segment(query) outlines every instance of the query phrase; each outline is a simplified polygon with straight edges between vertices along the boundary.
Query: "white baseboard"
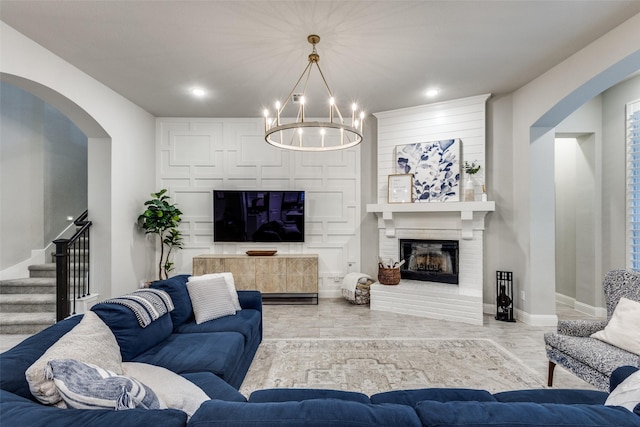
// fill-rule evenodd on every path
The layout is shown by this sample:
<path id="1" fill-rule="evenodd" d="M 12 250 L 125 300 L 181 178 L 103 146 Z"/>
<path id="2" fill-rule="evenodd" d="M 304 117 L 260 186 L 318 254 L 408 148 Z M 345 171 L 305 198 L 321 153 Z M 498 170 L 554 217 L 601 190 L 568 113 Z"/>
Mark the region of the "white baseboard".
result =
<path id="1" fill-rule="evenodd" d="M 28 266 L 36 264 L 41 264 L 45 263 L 45 253 L 46 249 L 40 249 L 36 250 L 31 250 L 31 257 L 21 262 L 0 271 L 0 280 L 7 280 L 12 279 L 25 278 L 29 277 L 29 273 Z"/>
<path id="2" fill-rule="evenodd" d="M 519 309 L 515 309 L 515 315 L 516 319 L 528 325 L 533 326 L 543 326 L 545 327 L 550 326 L 554 327 L 557 326 L 558 320 L 557 315 L 533 315 L 523 311 Z"/>
<path id="3" fill-rule="evenodd" d="M 556 293 L 556 302 L 571 307 L 575 310 L 593 317 L 606 317 L 606 308 L 602 307 L 597 307 L 583 303 L 578 301 L 574 298 L 558 293 Z"/>
<path id="4" fill-rule="evenodd" d="M 558 319 L 556 315 L 533 315 L 516 308 L 514 310 L 514 318 L 519 321 L 528 325 L 533 326 L 556 326 Z M 490 314 L 495 316 L 496 312 L 496 304 L 483 303 L 483 313 Z"/>

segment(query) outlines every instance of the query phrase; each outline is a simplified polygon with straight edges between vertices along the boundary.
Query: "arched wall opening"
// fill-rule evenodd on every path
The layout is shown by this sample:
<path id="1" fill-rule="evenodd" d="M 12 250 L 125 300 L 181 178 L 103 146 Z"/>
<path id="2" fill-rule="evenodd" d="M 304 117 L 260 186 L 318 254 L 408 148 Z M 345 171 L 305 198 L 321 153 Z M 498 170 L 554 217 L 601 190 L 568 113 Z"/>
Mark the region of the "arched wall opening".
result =
<path id="1" fill-rule="evenodd" d="M 530 225 L 529 233 L 530 245 L 530 275 L 529 289 L 536 297 L 534 311 L 544 315 L 555 315 L 556 311 L 556 218 L 556 194 L 555 190 L 556 176 L 554 168 L 556 161 L 556 139 L 557 128 L 564 120 L 590 100 L 620 82 L 640 69 L 640 50 L 637 50 L 604 70 L 575 89 L 538 118 L 529 129 L 529 159 L 530 199 L 529 211 Z M 588 296 L 582 288 L 583 297 L 596 307 L 601 307 L 603 303 L 601 281 L 604 271 L 601 256 L 601 229 L 600 224 L 602 207 L 601 186 L 597 176 L 599 168 L 598 164 L 592 165 L 596 170 L 595 183 L 590 187 L 596 191 L 589 207 L 593 210 L 586 213 L 592 223 L 593 235 L 588 237 L 594 249 L 588 256 L 594 262 L 588 266 L 588 277 L 582 274 L 582 282 L 587 281 Z M 596 159 L 599 155 L 597 148 L 592 154 Z"/>
<path id="2" fill-rule="evenodd" d="M 111 138 L 101 125 L 83 109 L 65 96 L 35 81 L 11 74 L 0 72 L 0 80 L 20 88 L 41 99 L 59 110 L 85 134 L 88 140 L 87 165 L 88 173 L 87 190 L 88 196 L 87 200 L 89 219 L 100 226 L 92 228 L 90 249 L 91 261 L 92 293 L 97 293 L 103 296 L 110 294 L 111 270 L 111 159 Z"/>

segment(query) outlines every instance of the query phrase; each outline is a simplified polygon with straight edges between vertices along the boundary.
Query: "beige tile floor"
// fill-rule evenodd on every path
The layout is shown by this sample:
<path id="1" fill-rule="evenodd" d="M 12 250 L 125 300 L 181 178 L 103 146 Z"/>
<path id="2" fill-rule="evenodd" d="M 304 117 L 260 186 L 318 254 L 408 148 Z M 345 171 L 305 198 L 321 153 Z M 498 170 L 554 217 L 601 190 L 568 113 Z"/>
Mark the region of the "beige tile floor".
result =
<path id="1" fill-rule="evenodd" d="M 545 354 L 543 338 L 543 333 L 555 330 L 555 327 L 532 327 L 521 322 L 511 323 L 496 321 L 491 315 L 484 315 L 484 326 L 474 326 L 461 323 L 423 318 L 370 310 L 368 306 L 355 306 L 342 299 L 321 299 L 319 305 L 265 305 L 263 313 L 264 317 L 264 339 L 302 338 L 367 339 L 428 338 L 486 338 L 491 339 L 518 358 L 544 380 L 546 379 L 548 362 Z M 555 370 L 554 387 L 561 388 L 584 388 L 593 389 L 592 386 L 559 367 Z M 25 339 L 29 335 L 0 335 L 0 352 L 8 349 Z M 579 318 L 589 318 L 589 316 L 575 311 L 566 306 L 558 305 L 558 315 L 560 319 Z"/>

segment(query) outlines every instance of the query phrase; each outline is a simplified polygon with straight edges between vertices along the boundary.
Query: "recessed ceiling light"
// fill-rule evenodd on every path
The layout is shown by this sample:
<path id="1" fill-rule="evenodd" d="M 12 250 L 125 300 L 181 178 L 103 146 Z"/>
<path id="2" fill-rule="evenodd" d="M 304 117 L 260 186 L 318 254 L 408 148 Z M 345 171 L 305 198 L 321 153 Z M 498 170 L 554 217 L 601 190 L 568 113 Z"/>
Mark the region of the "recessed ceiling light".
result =
<path id="1" fill-rule="evenodd" d="M 426 91 L 426 96 L 428 97 L 432 97 L 436 96 L 439 92 L 439 90 L 435 88 L 434 88 Z"/>
<path id="2" fill-rule="evenodd" d="M 196 88 L 192 88 L 191 91 L 192 95 L 196 96 L 197 97 L 202 97 L 206 95 L 206 91 L 204 89 L 197 87 Z"/>

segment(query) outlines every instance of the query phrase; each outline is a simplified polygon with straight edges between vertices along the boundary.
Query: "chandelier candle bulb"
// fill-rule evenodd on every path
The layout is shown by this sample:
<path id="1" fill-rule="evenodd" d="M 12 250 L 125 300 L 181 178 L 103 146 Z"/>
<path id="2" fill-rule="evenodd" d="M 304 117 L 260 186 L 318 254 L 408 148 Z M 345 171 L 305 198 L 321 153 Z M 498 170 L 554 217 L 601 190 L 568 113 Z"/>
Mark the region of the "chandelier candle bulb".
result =
<path id="1" fill-rule="evenodd" d="M 276 101 L 275 105 L 276 111 L 276 126 L 280 126 L 280 113 L 281 105 L 279 101 Z"/>
<path id="2" fill-rule="evenodd" d="M 331 124 L 333 121 L 333 110 L 334 104 L 335 102 L 333 97 L 331 97 L 329 101 L 330 108 L 329 109 L 329 120 Z"/>

